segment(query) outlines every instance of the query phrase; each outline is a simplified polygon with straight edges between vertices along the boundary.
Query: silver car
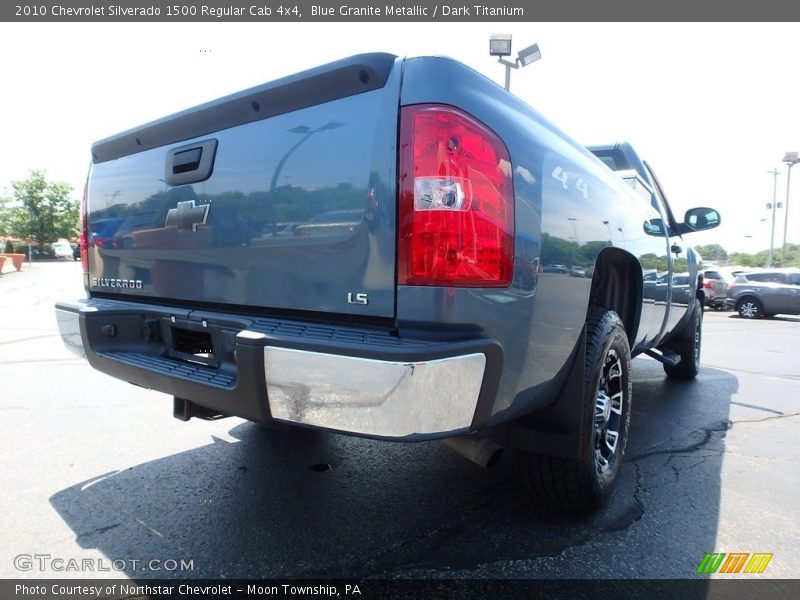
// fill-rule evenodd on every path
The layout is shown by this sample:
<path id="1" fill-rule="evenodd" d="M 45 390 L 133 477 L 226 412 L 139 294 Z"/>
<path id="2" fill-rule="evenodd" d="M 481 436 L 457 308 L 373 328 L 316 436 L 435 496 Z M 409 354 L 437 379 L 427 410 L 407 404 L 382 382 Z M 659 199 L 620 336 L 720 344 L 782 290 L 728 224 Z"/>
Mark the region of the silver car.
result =
<path id="1" fill-rule="evenodd" d="M 751 318 L 770 317 L 776 314 L 800 314 L 800 269 L 773 269 L 739 274 L 729 287 L 726 302 L 727 307 L 735 309 L 741 318 Z"/>
<path id="2" fill-rule="evenodd" d="M 710 308 L 715 309 L 719 309 L 724 308 L 729 285 L 734 281 L 734 278 L 721 269 L 707 269 L 703 271 L 703 285 L 705 297 L 705 305 Z"/>

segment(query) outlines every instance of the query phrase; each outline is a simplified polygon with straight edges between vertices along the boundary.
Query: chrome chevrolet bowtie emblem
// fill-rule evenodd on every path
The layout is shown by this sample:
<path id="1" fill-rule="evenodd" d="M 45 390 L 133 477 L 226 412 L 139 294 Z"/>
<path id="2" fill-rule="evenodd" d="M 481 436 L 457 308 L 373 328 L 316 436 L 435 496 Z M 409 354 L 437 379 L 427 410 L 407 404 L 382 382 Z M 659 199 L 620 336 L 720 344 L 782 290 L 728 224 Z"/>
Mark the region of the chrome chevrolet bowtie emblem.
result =
<path id="1" fill-rule="evenodd" d="M 178 203 L 176 208 L 169 210 L 166 219 L 165 227 L 175 226 L 180 231 L 196 231 L 198 225 L 205 225 L 208 216 L 209 204 L 195 206 L 195 201 L 191 200 Z"/>

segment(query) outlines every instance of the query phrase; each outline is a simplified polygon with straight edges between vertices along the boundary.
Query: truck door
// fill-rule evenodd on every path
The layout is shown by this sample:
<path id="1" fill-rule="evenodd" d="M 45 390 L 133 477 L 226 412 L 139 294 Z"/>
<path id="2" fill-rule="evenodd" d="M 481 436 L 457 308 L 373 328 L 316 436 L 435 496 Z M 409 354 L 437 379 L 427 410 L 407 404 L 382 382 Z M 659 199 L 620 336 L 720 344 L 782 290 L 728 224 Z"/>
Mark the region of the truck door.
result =
<path id="1" fill-rule="evenodd" d="M 648 163 L 643 162 L 653 183 L 653 206 L 658 210 L 667 226 L 668 246 L 667 262 L 669 271 L 672 275 L 668 280 L 668 287 L 666 293 L 668 301 L 666 311 L 663 333 L 674 329 L 681 317 L 685 314 L 686 306 L 695 296 L 693 287 L 695 278 L 689 271 L 687 256 L 682 237 L 678 233 L 677 225 L 658 179 Z M 676 276 L 685 276 L 689 287 L 688 291 L 685 285 L 679 286 L 675 284 Z"/>

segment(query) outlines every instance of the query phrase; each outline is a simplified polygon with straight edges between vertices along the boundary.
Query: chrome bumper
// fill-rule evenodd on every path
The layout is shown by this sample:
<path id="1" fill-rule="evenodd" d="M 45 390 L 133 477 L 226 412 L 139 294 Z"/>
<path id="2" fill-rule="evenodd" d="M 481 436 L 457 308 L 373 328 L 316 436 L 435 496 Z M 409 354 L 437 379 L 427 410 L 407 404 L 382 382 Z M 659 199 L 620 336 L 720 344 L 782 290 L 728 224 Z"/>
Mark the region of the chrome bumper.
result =
<path id="1" fill-rule="evenodd" d="M 57 325 L 66 348 L 89 361 L 94 368 L 120 379 L 182 398 L 216 411 L 264 423 L 275 421 L 379 438 L 436 439 L 467 432 L 487 417 L 485 402 L 497 385 L 497 365 L 502 359 L 496 345 L 479 340 L 467 343 L 442 344 L 434 352 L 420 353 L 384 352 L 379 358 L 363 356 L 363 349 L 343 351 L 336 347 L 287 347 L 289 340 L 246 329 L 236 335 L 235 362 L 222 369 L 188 364 L 163 355 L 163 347 L 153 347 L 124 335 L 121 330 L 109 338 L 96 333 L 118 321 L 128 305 L 116 312 L 91 301 L 56 307 Z M 124 331 L 138 335 L 142 327 L 130 326 Z"/>
<path id="2" fill-rule="evenodd" d="M 63 342 L 66 348 L 74 354 L 83 359 L 87 358 L 82 339 L 80 328 L 80 319 L 78 313 L 56 308 L 55 312 L 58 328 Z"/>
<path id="3" fill-rule="evenodd" d="M 264 352 L 264 362 L 270 411 L 274 420 L 353 433 L 392 438 L 468 429 L 473 421 L 486 365 L 486 356 L 479 353 L 423 362 L 407 363 L 374 360 L 267 346 Z"/>

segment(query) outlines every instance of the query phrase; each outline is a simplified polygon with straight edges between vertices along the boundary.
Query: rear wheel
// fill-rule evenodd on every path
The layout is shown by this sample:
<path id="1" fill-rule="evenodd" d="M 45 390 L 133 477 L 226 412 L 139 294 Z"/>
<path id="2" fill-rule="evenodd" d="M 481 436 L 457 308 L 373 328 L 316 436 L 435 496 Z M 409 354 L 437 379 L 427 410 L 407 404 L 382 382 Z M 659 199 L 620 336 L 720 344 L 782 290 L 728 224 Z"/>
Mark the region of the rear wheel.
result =
<path id="1" fill-rule="evenodd" d="M 537 455 L 528 456 L 528 478 L 531 490 L 538 500 L 576 514 L 589 514 L 604 505 L 616 484 L 627 442 L 630 418 L 632 390 L 630 376 L 631 362 L 629 345 L 623 325 L 615 312 L 597 308 L 587 322 L 583 410 L 585 431 L 589 432 L 590 438 L 581 444 L 583 456 L 578 460 L 569 460 Z"/>
<path id="2" fill-rule="evenodd" d="M 737 302 L 736 309 L 740 317 L 743 318 L 753 319 L 763 316 L 763 307 L 760 301 L 753 297 L 744 297 Z"/>

